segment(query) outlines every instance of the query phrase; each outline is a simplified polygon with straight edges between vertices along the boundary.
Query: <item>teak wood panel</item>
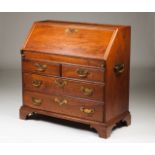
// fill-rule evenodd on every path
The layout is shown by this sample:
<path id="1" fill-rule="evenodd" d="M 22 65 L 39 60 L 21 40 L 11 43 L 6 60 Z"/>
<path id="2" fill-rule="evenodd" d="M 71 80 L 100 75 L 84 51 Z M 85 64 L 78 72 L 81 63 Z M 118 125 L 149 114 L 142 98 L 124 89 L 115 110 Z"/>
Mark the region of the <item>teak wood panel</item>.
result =
<path id="1" fill-rule="evenodd" d="M 69 97 L 65 96 L 55 95 L 47 95 L 34 92 L 25 91 L 24 94 L 24 104 L 30 107 L 43 110 L 57 113 L 62 114 L 68 115 L 73 117 L 77 117 L 89 120 L 93 120 L 101 122 L 103 121 L 103 103 L 91 101 L 89 100 L 85 100 L 74 98 Z M 93 110 L 92 113 L 83 113 L 85 112 L 81 111 L 81 108 L 87 109 L 89 110 Z M 38 105 L 37 106 L 34 102 L 35 99 L 40 101 L 42 102 Z M 55 102 L 55 99 L 61 102 L 65 101 L 67 101 L 61 104 L 57 102 Z"/>
<path id="2" fill-rule="evenodd" d="M 51 77 L 41 76 L 40 75 L 24 73 L 23 75 L 23 79 L 24 89 L 28 90 L 35 91 L 43 93 L 47 93 L 51 94 L 56 93 L 62 94 L 69 95 L 77 97 L 85 98 L 94 100 L 103 101 L 104 99 L 104 84 L 96 84 L 87 82 L 83 82 L 75 80 L 71 80 L 64 78 Z M 39 82 L 36 81 L 40 81 L 40 85 L 38 86 L 32 86 Z M 89 91 L 93 90 L 89 93 L 85 92 L 91 90 Z M 58 83 L 60 82 L 61 84 L 59 85 Z"/>
<path id="3" fill-rule="evenodd" d="M 60 76 L 60 64 L 51 62 L 43 61 L 39 61 L 27 60 L 23 60 L 23 71 L 25 72 L 29 72 L 38 74 L 47 75 Z"/>
<path id="4" fill-rule="evenodd" d="M 62 76 L 65 77 L 79 79 L 91 81 L 102 82 L 104 81 L 104 69 L 89 68 L 84 66 L 72 65 L 62 65 Z"/>
<path id="5" fill-rule="evenodd" d="M 48 23 L 35 23 L 33 26 L 32 30 L 24 47 L 23 50 L 40 51 L 47 53 L 58 54 L 62 55 L 73 56 L 75 55 L 81 57 L 89 58 L 93 58 L 95 57 L 99 59 L 103 57 L 109 42 L 114 32 L 114 29 L 112 29 L 97 28 L 95 27 L 85 28 L 79 25 L 79 26 L 75 25 L 75 26 L 70 27 L 70 25 L 66 25 L 56 24 L 56 25 Z"/>

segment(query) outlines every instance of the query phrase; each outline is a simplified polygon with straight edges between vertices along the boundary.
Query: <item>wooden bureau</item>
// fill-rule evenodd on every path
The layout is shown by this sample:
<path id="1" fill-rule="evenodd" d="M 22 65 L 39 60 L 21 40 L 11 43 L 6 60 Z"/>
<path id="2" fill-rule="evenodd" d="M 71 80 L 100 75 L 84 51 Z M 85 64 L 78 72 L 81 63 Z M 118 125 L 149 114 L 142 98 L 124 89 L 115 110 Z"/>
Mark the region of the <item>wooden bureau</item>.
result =
<path id="1" fill-rule="evenodd" d="M 26 119 L 29 115 L 36 114 L 41 114 L 82 123 L 87 124 L 98 132 L 99 136 L 105 138 L 109 137 L 113 128 L 120 122 L 124 122 L 129 126 L 131 122 L 131 118 L 129 110 L 129 79 L 130 57 L 130 36 L 131 30 L 130 26 L 106 25 L 79 23 L 51 21 L 43 21 L 39 22 L 35 22 L 32 27 L 26 40 L 24 45 L 21 50 L 22 62 L 23 99 L 23 104 L 20 110 L 20 119 Z"/>

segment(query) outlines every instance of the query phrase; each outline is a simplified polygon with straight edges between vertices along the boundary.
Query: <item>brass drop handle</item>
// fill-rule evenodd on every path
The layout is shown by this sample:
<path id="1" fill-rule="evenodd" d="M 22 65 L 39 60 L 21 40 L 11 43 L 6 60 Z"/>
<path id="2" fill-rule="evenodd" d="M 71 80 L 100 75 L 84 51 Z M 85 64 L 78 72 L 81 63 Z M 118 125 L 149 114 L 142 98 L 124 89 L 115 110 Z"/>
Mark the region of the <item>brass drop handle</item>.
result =
<path id="1" fill-rule="evenodd" d="M 40 106 L 42 104 L 42 100 L 34 97 L 32 97 L 32 103 L 36 106 Z"/>
<path id="2" fill-rule="evenodd" d="M 42 84 L 42 81 L 40 80 L 32 80 L 32 86 L 39 88 Z"/>
<path id="3" fill-rule="evenodd" d="M 35 66 L 38 68 L 36 70 L 40 72 L 44 72 L 47 68 L 47 65 L 45 64 L 35 63 Z"/>
<path id="4" fill-rule="evenodd" d="M 114 71 L 116 74 L 120 74 L 124 72 L 124 64 L 116 64 L 114 67 Z"/>
<path id="5" fill-rule="evenodd" d="M 55 82 L 56 85 L 61 88 L 64 88 L 65 85 L 67 85 L 67 81 L 65 81 L 61 79 L 56 79 Z"/>
<path id="6" fill-rule="evenodd" d="M 95 112 L 95 109 L 89 108 L 80 107 L 80 111 L 87 114 L 91 114 Z"/>
<path id="7" fill-rule="evenodd" d="M 54 102 L 59 104 L 60 106 L 68 103 L 69 102 L 65 99 L 61 100 L 59 98 L 55 97 L 54 100 Z"/>
<path id="8" fill-rule="evenodd" d="M 81 92 L 86 96 L 92 96 L 94 91 L 92 88 L 83 87 L 82 85 L 81 90 Z"/>
<path id="9" fill-rule="evenodd" d="M 76 72 L 77 73 L 79 77 L 84 78 L 86 78 L 87 77 L 89 73 L 88 70 L 80 68 L 81 69 L 77 69 Z"/>

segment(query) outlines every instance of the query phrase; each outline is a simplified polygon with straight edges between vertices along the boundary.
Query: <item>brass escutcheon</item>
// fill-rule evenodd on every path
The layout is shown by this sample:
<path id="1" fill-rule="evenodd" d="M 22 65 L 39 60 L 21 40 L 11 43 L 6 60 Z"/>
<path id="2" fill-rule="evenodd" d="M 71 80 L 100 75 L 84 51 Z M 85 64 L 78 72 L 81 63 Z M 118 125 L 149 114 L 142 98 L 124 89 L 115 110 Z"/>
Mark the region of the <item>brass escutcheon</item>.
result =
<path id="1" fill-rule="evenodd" d="M 60 99 L 56 97 L 54 98 L 54 102 L 59 104 L 61 106 L 68 103 L 69 102 L 65 99 Z"/>
<path id="2" fill-rule="evenodd" d="M 92 96 L 94 91 L 92 88 L 83 87 L 82 85 L 81 90 L 81 92 L 86 96 Z"/>
<path id="3" fill-rule="evenodd" d="M 42 84 L 42 81 L 40 80 L 32 80 L 32 86 L 39 88 Z"/>
<path id="4" fill-rule="evenodd" d="M 47 65 L 45 64 L 35 63 L 34 65 L 38 68 L 36 70 L 40 72 L 44 72 L 47 68 Z"/>
<path id="5" fill-rule="evenodd" d="M 78 31 L 78 29 L 71 28 L 67 28 L 66 27 L 65 32 L 71 34 L 79 32 Z"/>
<path id="6" fill-rule="evenodd" d="M 89 73 L 88 70 L 80 68 L 76 70 L 76 74 L 77 73 L 79 77 L 84 78 L 86 78 L 87 77 Z"/>
<path id="7" fill-rule="evenodd" d="M 42 100 L 34 97 L 32 97 L 32 103 L 36 106 L 40 106 L 42 104 Z"/>

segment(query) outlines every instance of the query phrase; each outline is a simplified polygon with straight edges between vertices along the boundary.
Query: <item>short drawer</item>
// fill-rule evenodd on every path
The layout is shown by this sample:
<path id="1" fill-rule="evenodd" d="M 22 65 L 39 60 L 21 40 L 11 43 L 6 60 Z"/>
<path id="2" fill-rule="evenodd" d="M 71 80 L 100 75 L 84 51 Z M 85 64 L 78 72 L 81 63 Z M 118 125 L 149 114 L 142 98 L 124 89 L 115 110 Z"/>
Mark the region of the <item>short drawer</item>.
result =
<path id="1" fill-rule="evenodd" d="M 72 80 L 64 78 L 61 78 L 49 77 L 33 74 L 24 73 L 23 80 L 24 78 L 24 89 L 29 90 L 35 91 L 43 93 L 47 93 L 51 94 L 56 93 L 68 95 L 78 97 L 90 99 L 94 100 L 103 101 L 104 95 L 103 91 L 104 89 L 104 85 L 102 84 L 96 84 L 89 82 L 83 82 L 76 80 Z"/>
<path id="2" fill-rule="evenodd" d="M 41 61 L 29 60 L 23 60 L 23 71 L 25 72 L 29 72 L 38 74 L 47 75 L 60 76 L 60 64 L 59 64 L 52 62 Z"/>
<path id="3" fill-rule="evenodd" d="M 74 65 L 62 65 L 62 75 L 63 77 L 74 78 L 85 80 L 95 81 L 98 82 L 103 82 L 104 80 L 104 69 L 93 68 L 80 66 Z"/>
<path id="4" fill-rule="evenodd" d="M 58 95 L 47 95 L 34 92 L 31 92 L 28 91 L 24 92 L 24 104 L 33 108 L 58 113 L 67 115 L 75 117 L 83 118 L 84 119 L 97 121 L 102 122 L 103 120 L 103 106 L 104 106 L 102 102 L 96 102 L 88 100 L 81 99 Z"/>

